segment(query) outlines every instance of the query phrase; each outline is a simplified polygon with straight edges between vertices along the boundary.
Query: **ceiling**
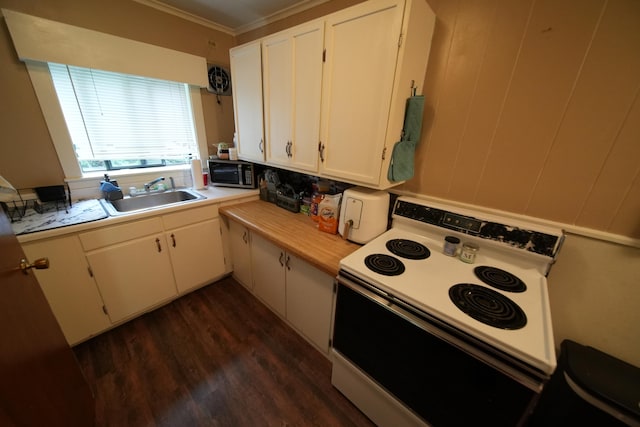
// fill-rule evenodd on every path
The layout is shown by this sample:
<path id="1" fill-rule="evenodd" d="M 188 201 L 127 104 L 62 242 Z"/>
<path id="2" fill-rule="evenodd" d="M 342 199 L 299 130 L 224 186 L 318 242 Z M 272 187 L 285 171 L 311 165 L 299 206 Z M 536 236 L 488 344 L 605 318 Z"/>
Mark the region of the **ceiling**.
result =
<path id="1" fill-rule="evenodd" d="M 141 3 L 230 34 L 235 35 L 242 33 L 315 6 L 329 0 L 133 0 Z"/>

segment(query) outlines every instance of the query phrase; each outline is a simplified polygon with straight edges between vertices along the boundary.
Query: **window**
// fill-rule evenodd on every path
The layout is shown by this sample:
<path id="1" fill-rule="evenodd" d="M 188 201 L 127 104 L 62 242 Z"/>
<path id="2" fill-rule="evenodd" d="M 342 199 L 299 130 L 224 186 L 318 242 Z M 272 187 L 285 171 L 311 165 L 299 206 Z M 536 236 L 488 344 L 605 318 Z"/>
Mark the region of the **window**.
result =
<path id="1" fill-rule="evenodd" d="M 79 164 L 78 148 L 70 136 L 69 128 L 60 104 L 48 64 L 68 64 L 93 70 L 105 70 L 133 76 L 140 76 L 172 82 L 182 82 L 187 84 L 192 120 L 192 131 L 196 134 L 197 149 L 192 153 L 201 159 L 206 159 L 208 155 L 205 119 L 200 90 L 208 86 L 206 58 L 166 48 L 41 18 L 9 10 L 3 8 L 2 12 L 19 58 L 25 63 L 36 94 L 66 180 L 75 189 L 95 189 L 95 178 L 102 176 L 101 172 L 83 172 Z M 151 158 L 135 158 L 128 160 L 141 166 L 148 165 L 160 156 L 155 152 Z M 119 172 L 118 176 L 136 176 L 151 175 L 151 170 L 133 173 Z M 111 158 L 112 167 L 120 167 L 126 159 Z M 148 109 L 151 100 L 145 97 L 139 109 Z M 171 169 L 189 169 L 185 166 L 177 166 Z M 165 162 L 172 159 L 169 155 Z M 95 141 L 91 140 L 92 148 Z"/>
<path id="2" fill-rule="evenodd" d="M 186 163 L 189 155 L 199 153 L 191 104 L 189 88 L 187 84 L 86 68 L 49 63 L 49 69 L 71 138 L 74 151 L 83 173 L 95 171 L 151 167 Z"/>

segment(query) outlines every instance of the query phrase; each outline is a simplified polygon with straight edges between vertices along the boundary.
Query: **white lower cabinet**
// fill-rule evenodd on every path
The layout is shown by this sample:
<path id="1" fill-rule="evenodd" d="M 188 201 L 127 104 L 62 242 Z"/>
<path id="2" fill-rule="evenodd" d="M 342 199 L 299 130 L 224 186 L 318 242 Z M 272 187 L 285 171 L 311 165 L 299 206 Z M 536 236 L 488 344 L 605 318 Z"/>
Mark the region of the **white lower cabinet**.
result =
<path id="1" fill-rule="evenodd" d="M 227 271 L 217 204 L 167 214 L 54 238 L 23 243 L 22 248 L 30 261 L 46 256 L 50 261 L 49 270 L 33 270 L 70 346 L 76 344 L 102 332 L 117 324 L 150 310 L 185 293 L 220 279 Z"/>
<path id="2" fill-rule="evenodd" d="M 159 217 L 146 220 L 119 225 L 81 234 L 80 238 L 87 251 L 87 258 L 97 284 L 107 308 L 110 319 L 115 323 L 126 319 L 169 300 L 177 295 L 168 247 Z M 100 247 L 100 245 L 108 242 L 110 244 Z"/>
<path id="3" fill-rule="evenodd" d="M 253 279 L 251 261 L 250 232 L 247 228 L 234 221 L 229 221 L 229 241 L 230 245 L 231 259 L 233 266 L 233 277 L 240 283 L 249 290 L 253 290 Z"/>
<path id="4" fill-rule="evenodd" d="M 217 206 L 207 206 L 199 208 L 162 216 L 167 242 L 177 289 L 180 294 L 187 292 L 212 282 L 225 274 L 225 260 L 223 251 L 220 221 L 217 217 Z"/>
<path id="5" fill-rule="evenodd" d="M 254 280 L 254 285 L 253 292 L 280 316 L 286 317 L 285 306 L 286 302 L 285 295 L 285 271 L 286 253 L 274 244 L 257 234 L 253 233 L 251 237 L 251 248 L 252 268 Z"/>
<path id="6" fill-rule="evenodd" d="M 225 274 L 225 263 L 217 205 L 210 205 L 103 228 L 79 234 L 88 261 L 112 323 L 116 323 L 140 314 L 196 288 L 215 281 Z"/>
<path id="7" fill-rule="evenodd" d="M 24 243 L 22 247 L 29 261 L 33 261 L 39 258 L 46 257 L 50 260 L 50 268 L 43 270 L 33 270 L 38 281 L 57 320 L 69 344 L 73 345 L 103 331 L 111 326 L 111 322 L 103 309 L 103 302 L 95 282 L 90 273 L 85 255 L 77 235 L 62 237 Z"/>
<path id="8" fill-rule="evenodd" d="M 285 319 L 301 334 L 325 354 L 328 354 L 332 314 L 334 281 L 332 277 L 312 266 L 298 257 L 282 249 L 268 240 L 254 233 L 250 240 L 253 280 L 254 284 L 253 293 L 275 312 Z"/>
<path id="9" fill-rule="evenodd" d="M 325 353 L 329 352 L 329 344 L 331 329 L 334 281 L 333 277 L 321 271 L 294 255 L 287 255 L 286 288 L 286 313 L 288 321 L 314 344 Z"/>

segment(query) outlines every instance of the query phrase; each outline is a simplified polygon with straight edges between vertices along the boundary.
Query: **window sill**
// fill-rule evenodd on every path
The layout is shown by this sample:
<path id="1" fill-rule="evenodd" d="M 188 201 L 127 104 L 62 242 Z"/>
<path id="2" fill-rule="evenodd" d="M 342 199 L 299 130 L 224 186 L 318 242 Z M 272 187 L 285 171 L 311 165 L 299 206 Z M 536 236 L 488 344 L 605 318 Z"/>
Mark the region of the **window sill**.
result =
<path id="1" fill-rule="evenodd" d="M 110 178 L 115 179 L 132 177 L 131 178 L 139 177 L 143 175 L 153 174 L 154 175 L 161 175 L 190 169 L 189 165 L 183 164 L 185 165 L 180 165 L 157 167 L 144 168 L 126 169 L 107 171 L 100 171 L 85 173 L 81 178 L 65 178 L 65 182 L 70 184 L 75 183 L 80 183 L 90 181 L 92 184 L 97 179 L 102 180 L 105 174 L 108 174 Z"/>
<path id="2" fill-rule="evenodd" d="M 174 178 L 176 187 L 189 187 L 193 186 L 190 165 L 177 165 L 170 166 L 150 168 L 119 170 L 107 172 L 111 180 L 118 180 L 118 184 L 124 193 L 128 194 L 131 187 L 141 188 L 145 182 L 149 182 L 159 177 L 164 177 L 168 182 L 170 177 Z M 64 180 L 68 184 L 71 194 L 73 200 L 80 200 L 98 198 L 103 197 L 99 189 L 100 183 L 104 178 L 104 171 L 98 172 L 86 173 L 82 178 L 68 178 Z"/>

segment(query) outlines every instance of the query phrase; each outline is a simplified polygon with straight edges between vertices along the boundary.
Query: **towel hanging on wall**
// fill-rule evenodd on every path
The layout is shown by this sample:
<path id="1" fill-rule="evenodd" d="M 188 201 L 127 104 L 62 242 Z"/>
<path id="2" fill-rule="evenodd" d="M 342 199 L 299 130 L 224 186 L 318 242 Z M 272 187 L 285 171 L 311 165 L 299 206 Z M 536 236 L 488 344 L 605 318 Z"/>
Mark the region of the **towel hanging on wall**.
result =
<path id="1" fill-rule="evenodd" d="M 391 181 L 401 181 L 409 179 L 414 176 L 414 164 L 415 148 L 420 139 L 424 106 L 424 95 L 414 95 L 407 99 L 405 113 L 404 125 L 402 133 L 401 140 L 394 145 L 392 156 L 388 172 L 388 179 Z"/>

